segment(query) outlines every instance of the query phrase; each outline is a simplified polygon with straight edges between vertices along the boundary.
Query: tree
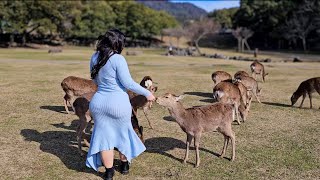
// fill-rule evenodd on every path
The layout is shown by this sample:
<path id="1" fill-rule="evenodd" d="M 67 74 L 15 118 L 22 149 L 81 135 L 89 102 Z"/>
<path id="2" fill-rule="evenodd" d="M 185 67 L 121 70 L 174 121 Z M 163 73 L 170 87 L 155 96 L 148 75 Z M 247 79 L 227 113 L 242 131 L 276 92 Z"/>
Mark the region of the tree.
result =
<path id="1" fill-rule="evenodd" d="M 198 21 L 196 21 L 191 23 L 185 28 L 186 32 L 186 34 L 185 34 L 195 45 L 198 53 L 201 54 L 201 52 L 199 48 L 199 40 L 209 33 L 215 33 L 219 30 L 220 26 L 219 24 L 214 21 L 210 19 L 205 18 Z"/>
<path id="2" fill-rule="evenodd" d="M 239 52 L 243 52 L 244 50 L 244 46 L 246 46 L 250 51 L 250 47 L 247 41 L 247 39 L 251 37 L 254 33 L 250 29 L 242 27 L 240 27 L 236 28 L 236 29 L 232 31 L 233 36 L 238 40 L 238 50 Z"/>
<path id="3" fill-rule="evenodd" d="M 213 19 L 220 24 L 221 24 L 222 28 L 232 28 L 232 19 L 235 14 L 238 10 L 240 8 L 225 8 L 223 9 L 215 10 L 212 12 L 208 14 L 208 17 Z"/>

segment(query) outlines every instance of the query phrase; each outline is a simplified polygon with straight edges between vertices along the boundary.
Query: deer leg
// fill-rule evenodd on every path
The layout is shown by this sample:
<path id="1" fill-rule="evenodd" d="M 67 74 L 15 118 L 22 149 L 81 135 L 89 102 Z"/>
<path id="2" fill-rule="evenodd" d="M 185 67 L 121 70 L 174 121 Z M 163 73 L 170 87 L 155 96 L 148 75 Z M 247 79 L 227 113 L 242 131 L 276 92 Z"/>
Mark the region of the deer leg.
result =
<path id="1" fill-rule="evenodd" d="M 145 116 L 151 129 L 153 129 L 153 127 L 151 123 L 151 122 L 147 116 L 147 111 L 148 111 L 147 107 L 144 107 L 143 110 Z"/>
<path id="2" fill-rule="evenodd" d="M 90 147 L 90 144 L 86 138 L 85 129 L 86 131 L 87 126 L 91 119 L 91 117 L 87 115 L 86 116 L 86 125 L 83 131 L 84 136 L 83 140 L 84 138 L 84 144 L 88 147 Z"/>
<path id="3" fill-rule="evenodd" d="M 67 93 L 64 97 L 64 106 L 67 113 L 70 114 L 69 110 L 68 109 L 67 103 L 70 102 L 68 100 L 68 98 Z M 70 104 L 71 103 L 69 103 L 69 104 Z"/>
<path id="4" fill-rule="evenodd" d="M 256 92 L 252 92 L 255 97 L 259 103 L 261 103 L 260 99 L 258 97 Z"/>
<path id="5" fill-rule="evenodd" d="M 77 133 L 78 149 L 81 156 L 83 156 L 84 155 L 82 151 L 82 144 L 81 144 L 83 137 L 84 132 L 85 134 L 85 130 L 87 126 L 87 122 L 88 123 L 85 115 L 83 116 L 81 116 L 79 122 L 80 123 L 77 129 Z"/>
<path id="6" fill-rule="evenodd" d="M 308 93 L 309 98 L 310 102 L 310 109 L 312 109 L 312 94 L 310 93 Z"/>
<path id="7" fill-rule="evenodd" d="M 241 122 L 240 124 L 239 114 L 239 112 L 238 108 L 239 110 L 239 106 L 236 102 L 234 105 L 236 113 L 237 121 L 237 122 L 240 126 Z"/>
<path id="8" fill-rule="evenodd" d="M 306 97 L 306 94 L 303 94 L 302 100 L 300 105 L 299 108 L 302 108 L 303 103 Z"/>
<path id="9" fill-rule="evenodd" d="M 223 158 L 225 154 L 228 144 L 229 140 L 229 137 L 225 135 L 224 136 L 224 145 L 221 153 L 220 158 Z"/>
<path id="10" fill-rule="evenodd" d="M 231 125 L 232 124 L 227 125 L 226 129 L 222 132 L 220 132 L 224 134 L 224 136 L 225 136 L 229 139 L 231 140 L 232 148 L 232 154 L 231 161 L 234 161 L 235 159 L 235 134 L 232 130 Z"/>
<path id="11" fill-rule="evenodd" d="M 194 139 L 194 145 L 196 149 L 196 162 L 195 167 L 199 167 L 200 163 L 199 151 L 199 147 L 201 134 L 199 133 L 200 134 L 195 134 Z"/>
<path id="12" fill-rule="evenodd" d="M 192 141 L 193 136 L 188 133 L 187 133 L 186 148 L 185 156 L 184 159 L 183 163 L 186 163 L 188 159 L 189 152 L 189 148 Z"/>

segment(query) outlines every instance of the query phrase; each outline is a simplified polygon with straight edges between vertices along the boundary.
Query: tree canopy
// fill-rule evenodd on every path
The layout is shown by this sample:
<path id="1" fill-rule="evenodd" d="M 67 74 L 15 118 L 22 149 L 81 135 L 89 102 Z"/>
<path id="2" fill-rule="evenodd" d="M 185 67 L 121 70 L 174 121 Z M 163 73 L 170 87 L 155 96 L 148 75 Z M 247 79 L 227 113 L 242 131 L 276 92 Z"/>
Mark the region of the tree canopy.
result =
<path id="1" fill-rule="evenodd" d="M 117 28 L 121 30 L 128 36 L 133 39 L 146 38 L 160 34 L 162 29 L 176 26 L 178 24 L 175 18 L 162 11 L 157 11 L 149 8 L 139 3 L 132 1 L 122 1 L 118 2 L 114 1 L 43 1 L 39 0 L 27 1 L 0 1 L 0 33 L 5 33 L 23 35 L 23 44 L 32 33 L 38 36 L 57 36 L 61 38 L 67 38 L 94 39 L 110 28 Z"/>

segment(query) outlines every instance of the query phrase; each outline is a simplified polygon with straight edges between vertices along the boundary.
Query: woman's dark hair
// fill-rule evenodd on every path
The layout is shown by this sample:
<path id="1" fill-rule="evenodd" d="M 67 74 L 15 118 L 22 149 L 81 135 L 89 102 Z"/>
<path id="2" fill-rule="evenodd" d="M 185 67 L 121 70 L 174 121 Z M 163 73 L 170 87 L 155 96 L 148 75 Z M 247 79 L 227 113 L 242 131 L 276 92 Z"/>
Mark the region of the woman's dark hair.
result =
<path id="1" fill-rule="evenodd" d="M 121 54 L 122 51 L 125 43 L 125 36 L 120 30 L 116 29 L 112 29 L 107 31 L 104 35 L 100 35 L 98 38 L 97 46 L 96 47 L 96 51 L 98 51 L 98 59 L 96 64 L 92 67 L 91 72 L 91 78 L 94 79 L 97 75 L 99 71 L 107 62 L 110 57 L 115 54 Z"/>

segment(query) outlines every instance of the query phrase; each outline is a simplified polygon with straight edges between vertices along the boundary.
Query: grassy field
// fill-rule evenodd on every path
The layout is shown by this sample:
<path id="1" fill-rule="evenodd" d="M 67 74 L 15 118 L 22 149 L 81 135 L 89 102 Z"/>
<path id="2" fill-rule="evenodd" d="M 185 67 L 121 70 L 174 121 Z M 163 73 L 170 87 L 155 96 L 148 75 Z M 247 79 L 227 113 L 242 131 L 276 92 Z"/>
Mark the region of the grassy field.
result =
<path id="1" fill-rule="evenodd" d="M 309 100 L 306 99 L 303 109 L 289 107 L 291 94 L 303 80 L 320 75 L 320 63 L 287 63 L 273 62 L 265 64 L 266 70 L 269 74 L 265 83 L 258 83 L 262 89 L 261 104 L 254 101 L 247 121 L 239 126 L 234 123 L 233 128 L 236 135 L 236 159 L 233 163 L 226 159 L 221 159 L 217 157 L 223 147 L 223 136 L 218 133 L 207 133 L 202 136 L 200 153 L 201 163 L 199 168 L 193 168 L 195 161 L 195 153 L 192 148 L 188 164 L 181 163 L 184 156 L 186 136 L 179 127 L 176 122 L 172 121 L 167 110 L 155 104 L 149 114 L 150 119 L 154 125 L 154 130 L 149 129 L 143 113 L 139 113 L 140 124 L 145 127 L 146 151 L 133 161 L 130 174 L 125 176 L 117 172 L 114 179 L 291 179 L 320 179 L 320 109 L 309 109 Z M 80 156 L 77 150 L 75 130 L 79 119 L 74 115 L 65 113 L 63 105 L 63 92 L 59 83 L 66 77 L 71 75 L 89 78 L 89 58 L 93 51 L 89 48 L 66 48 L 61 54 L 48 54 L 46 50 L 14 49 L 0 49 L 0 114 L 0 140 L 1 174 L 0 179 L 101 179 L 101 174 L 85 167 L 85 158 Z M 126 56 L 130 70 L 134 79 L 139 82 L 144 75 L 149 75 L 157 82 L 159 87 L 156 96 L 169 92 L 177 94 L 187 94 L 182 101 L 186 107 L 211 104 L 212 87 L 211 72 L 218 70 L 223 70 L 233 74 L 239 70 L 249 71 L 250 62 L 211 59 L 198 57 L 168 57 L 160 55 L 161 50 L 145 50 L 141 56 Z M 314 94 L 314 108 L 318 108 L 320 104 L 320 98 L 319 94 Z M 231 157 L 230 146 L 226 157 Z"/>

